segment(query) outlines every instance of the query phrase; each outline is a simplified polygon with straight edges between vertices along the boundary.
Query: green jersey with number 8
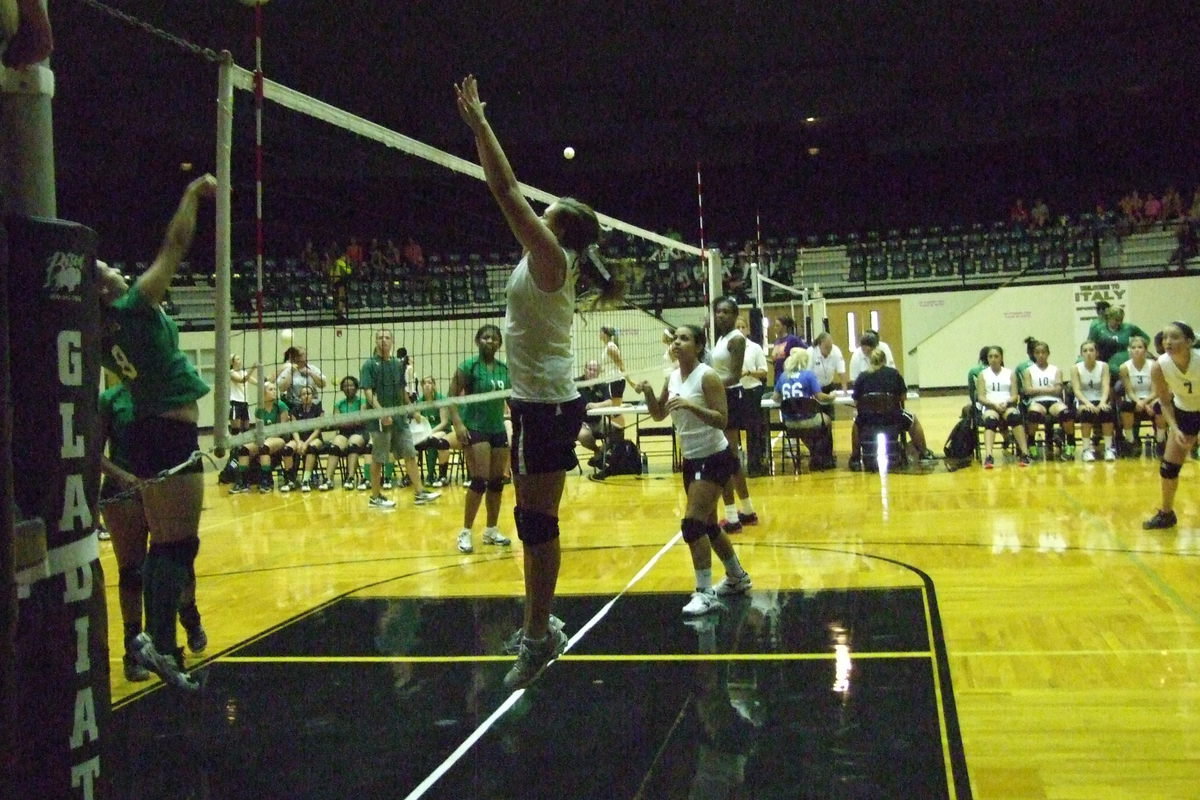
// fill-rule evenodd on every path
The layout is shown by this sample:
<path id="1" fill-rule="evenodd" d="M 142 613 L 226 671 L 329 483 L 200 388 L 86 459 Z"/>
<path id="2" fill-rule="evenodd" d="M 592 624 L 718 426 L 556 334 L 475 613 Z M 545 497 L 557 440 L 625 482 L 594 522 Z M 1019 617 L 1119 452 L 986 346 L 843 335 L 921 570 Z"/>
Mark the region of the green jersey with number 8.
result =
<path id="1" fill-rule="evenodd" d="M 111 305 L 106 315 L 107 332 L 104 338 L 102 364 L 118 375 L 129 388 L 133 397 L 135 414 L 139 419 L 157 415 L 199 399 L 211 390 L 186 355 L 179 350 L 179 333 L 177 325 L 162 309 L 148 301 L 135 284 Z"/>

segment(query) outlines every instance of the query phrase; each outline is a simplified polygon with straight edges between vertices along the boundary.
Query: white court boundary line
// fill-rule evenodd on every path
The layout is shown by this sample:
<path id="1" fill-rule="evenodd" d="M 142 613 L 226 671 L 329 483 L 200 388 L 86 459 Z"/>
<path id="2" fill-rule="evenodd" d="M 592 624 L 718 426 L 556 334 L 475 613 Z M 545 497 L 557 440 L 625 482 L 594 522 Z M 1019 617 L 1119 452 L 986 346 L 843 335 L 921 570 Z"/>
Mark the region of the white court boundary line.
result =
<path id="1" fill-rule="evenodd" d="M 406 800 L 416 800 L 421 797 L 457 763 L 492 726 L 501 717 L 522 697 L 526 690 L 522 688 L 515 691 L 483 722 L 436 768 L 406 796 Z M 569 639 L 562 654 L 566 653 L 605 617 L 618 600 L 626 594 L 681 538 L 681 531 L 676 534 L 635 574 L 621 591 L 609 601 Z M 546 668 L 547 670 L 554 664 L 553 660 Z"/>

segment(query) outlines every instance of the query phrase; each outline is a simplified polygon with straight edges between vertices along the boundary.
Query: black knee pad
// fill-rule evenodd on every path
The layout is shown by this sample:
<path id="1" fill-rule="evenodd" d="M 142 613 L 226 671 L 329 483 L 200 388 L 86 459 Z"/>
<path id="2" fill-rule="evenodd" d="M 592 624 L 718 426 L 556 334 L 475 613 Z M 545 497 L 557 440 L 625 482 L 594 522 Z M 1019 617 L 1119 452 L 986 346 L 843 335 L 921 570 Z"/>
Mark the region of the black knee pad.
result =
<path id="1" fill-rule="evenodd" d="M 999 429 L 1000 425 L 1000 419 L 987 416 L 984 420 L 983 425 L 985 429 L 995 431 Z"/>
<path id="2" fill-rule="evenodd" d="M 722 532 L 720 526 L 716 523 L 707 523 L 706 526 L 705 531 L 710 540 L 716 540 L 721 533 Z"/>
<path id="3" fill-rule="evenodd" d="M 295 449 L 292 443 L 284 444 L 284 447 L 280 450 L 281 457 L 286 458 L 290 457 L 294 458 L 296 453 Z"/>
<path id="4" fill-rule="evenodd" d="M 248 457 L 251 455 L 248 447 L 244 445 L 240 445 L 233 449 L 232 455 L 235 459 L 243 457 Z"/>
<path id="5" fill-rule="evenodd" d="M 520 508 L 514 508 L 514 518 L 519 540 L 527 544 L 534 545 L 543 544 L 557 539 L 560 535 L 558 518 L 549 515 L 544 513 Z"/>
<path id="6" fill-rule="evenodd" d="M 1021 412 L 1014 408 L 1008 408 L 1005 413 L 1004 418 L 1007 424 L 1011 426 L 1019 425 L 1021 422 Z"/>
<path id="7" fill-rule="evenodd" d="M 1165 479 L 1170 480 L 1177 479 L 1181 471 L 1182 464 L 1176 464 L 1163 460 L 1160 463 L 1160 476 Z"/>
<path id="8" fill-rule="evenodd" d="M 120 567 L 118 571 L 119 577 L 119 588 L 133 590 L 140 593 L 144 587 L 142 572 L 142 564 L 135 566 Z"/>
<path id="9" fill-rule="evenodd" d="M 477 477 L 472 477 L 468 485 L 468 490 L 482 495 L 488 488 L 488 483 L 485 479 Z"/>
<path id="10" fill-rule="evenodd" d="M 1047 414 L 1037 409 L 1030 408 L 1026 410 L 1026 415 L 1029 422 L 1037 424 L 1043 423 L 1047 419 Z"/>
<path id="11" fill-rule="evenodd" d="M 1075 417 L 1073 409 L 1065 406 L 1055 419 L 1060 422 L 1073 421 Z"/>
<path id="12" fill-rule="evenodd" d="M 503 477 L 488 480 L 486 483 L 487 491 L 497 493 L 502 492 L 505 484 Z"/>
<path id="13" fill-rule="evenodd" d="M 681 530 L 684 541 L 689 544 L 709 536 L 708 525 L 704 522 L 686 517 L 681 520 Z"/>
<path id="14" fill-rule="evenodd" d="M 449 450 L 450 448 L 450 443 L 447 439 L 438 437 L 439 438 L 435 438 L 435 448 L 440 451 Z"/>

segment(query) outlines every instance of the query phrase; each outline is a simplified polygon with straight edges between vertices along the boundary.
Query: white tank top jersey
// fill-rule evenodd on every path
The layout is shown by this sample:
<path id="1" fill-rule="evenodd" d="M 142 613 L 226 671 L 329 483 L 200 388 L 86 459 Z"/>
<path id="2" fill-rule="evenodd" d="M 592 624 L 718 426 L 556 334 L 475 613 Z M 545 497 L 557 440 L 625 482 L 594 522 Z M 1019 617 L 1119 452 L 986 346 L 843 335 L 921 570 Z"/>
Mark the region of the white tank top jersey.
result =
<path id="1" fill-rule="evenodd" d="M 696 415 L 689 410 L 671 411 L 672 422 L 679 436 L 683 457 L 687 459 L 702 459 L 725 449 L 728 445 L 723 431 L 706 424 Z M 668 399 L 678 396 L 706 407 L 702 384 L 703 374 L 716 370 L 705 364 L 699 362 L 685 381 L 682 377 L 680 369 L 673 370 L 668 381 Z"/>
<path id="2" fill-rule="evenodd" d="M 735 328 L 717 339 L 710 351 L 708 362 L 722 380 L 723 383 L 732 377 L 731 362 L 731 355 L 729 351 L 729 343 L 735 338 L 744 338 L 740 331 Z"/>
<path id="3" fill-rule="evenodd" d="M 524 254 L 508 281 L 504 336 L 513 399 L 550 403 L 568 402 L 580 396 L 572 378 L 576 373 L 571 339 L 572 321 L 575 308 L 576 254 L 564 249 L 567 271 L 563 285 L 556 291 L 546 293 L 536 286 L 529 268 L 529 253 Z"/>
<path id="4" fill-rule="evenodd" d="M 1128 373 L 1129 379 L 1127 386 L 1133 390 L 1134 397 L 1138 399 L 1145 399 L 1151 397 L 1154 393 L 1151 376 L 1153 361 L 1146 359 L 1141 370 L 1137 369 L 1132 360 L 1126 361 L 1123 365 Z"/>
<path id="5" fill-rule="evenodd" d="M 998 373 L 989 368 L 984 370 L 981 374 L 985 382 L 986 398 L 990 403 L 1007 403 L 1011 401 L 1011 396 L 1013 376 L 1012 371 L 1003 366 Z"/>
<path id="6" fill-rule="evenodd" d="M 1093 403 L 1102 401 L 1103 385 L 1102 381 L 1104 373 L 1108 371 L 1107 363 L 1098 360 L 1091 371 L 1086 368 L 1084 362 L 1075 363 L 1075 369 L 1080 377 L 1080 382 L 1084 398 Z"/>
<path id="7" fill-rule="evenodd" d="M 613 359 L 613 355 L 620 355 L 619 346 L 614 342 L 610 341 L 603 346 L 601 351 L 598 356 L 597 360 L 600 366 L 600 370 L 599 377 L 605 378 L 611 382 L 623 377 L 616 364 Z"/>
<path id="8" fill-rule="evenodd" d="M 1200 412 L 1200 349 L 1191 349 L 1190 359 L 1186 370 L 1180 370 L 1168 353 L 1159 356 L 1158 363 L 1168 387 L 1174 395 L 1173 403 L 1176 408 L 1190 412 Z"/>
<path id="9" fill-rule="evenodd" d="M 232 380 L 232 374 L 229 386 L 230 386 L 230 401 L 235 402 L 246 402 L 246 383 Z"/>
<path id="10" fill-rule="evenodd" d="M 1044 370 L 1034 363 L 1025 370 L 1030 380 L 1030 401 L 1040 403 L 1060 401 L 1062 398 L 1059 371 L 1055 365 L 1049 363 Z M 1052 387 L 1059 387 L 1057 392 L 1053 391 Z"/>

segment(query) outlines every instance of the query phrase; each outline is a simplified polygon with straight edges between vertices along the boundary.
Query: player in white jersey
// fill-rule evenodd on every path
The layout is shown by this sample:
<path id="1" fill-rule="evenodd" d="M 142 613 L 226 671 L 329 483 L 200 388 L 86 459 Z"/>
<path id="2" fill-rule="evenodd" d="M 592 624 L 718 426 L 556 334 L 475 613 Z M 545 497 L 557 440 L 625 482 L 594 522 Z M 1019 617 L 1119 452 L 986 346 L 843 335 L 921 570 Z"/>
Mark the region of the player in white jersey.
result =
<path id="1" fill-rule="evenodd" d="M 1072 386 L 1076 401 L 1076 416 L 1080 424 L 1085 448 L 1081 459 L 1086 462 L 1094 462 L 1102 453 L 1095 451 L 1094 427 L 1100 425 L 1104 439 L 1103 457 L 1105 461 L 1115 461 L 1116 453 L 1113 444 L 1114 410 L 1111 401 L 1111 378 L 1107 363 L 1098 360 L 1098 351 L 1095 342 L 1088 340 L 1081 347 L 1082 361 L 1075 364 L 1072 370 Z"/>
<path id="2" fill-rule="evenodd" d="M 1136 433 L 1138 424 L 1143 421 L 1151 421 L 1159 457 L 1165 445 L 1167 429 L 1162 417 L 1161 406 L 1155 395 L 1152 378 L 1152 368 L 1154 360 L 1147 356 L 1148 342 L 1141 335 L 1132 335 L 1129 340 L 1129 359 L 1120 365 L 1119 372 L 1125 395 L 1120 404 L 1122 435 L 1127 453 L 1137 456 Z"/>
<path id="3" fill-rule="evenodd" d="M 681 533 L 689 548 L 696 579 L 696 589 L 683 611 L 684 616 L 698 616 L 722 609 L 721 596 L 746 593 L 751 587 L 751 578 L 741 566 L 727 533 L 717 523 L 717 502 L 723 489 L 739 466 L 723 433 L 727 422 L 726 389 L 714 369 L 700 361 L 706 342 L 703 330 L 697 326 L 683 325 L 676 328 L 672 347 L 679 365 L 672 373 L 657 397 L 648 382 L 638 383 L 637 390 L 644 395 L 648 409 L 655 420 L 661 420 L 670 414 L 678 435 L 683 456 L 682 471 L 687 503 L 681 526 Z M 726 576 L 714 587 L 711 574 L 713 550 L 726 568 Z"/>
<path id="4" fill-rule="evenodd" d="M 1188 454 L 1196 444 L 1200 428 L 1200 350 L 1196 349 L 1195 331 L 1187 323 L 1176 321 L 1167 325 L 1163 332 L 1163 353 L 1152 366 L 1152 380 L 1164 417 L 1170 428 L 1160 468 L 1162 498 L 1160 508 L 1152 518 L 1143 523 L 1143 529 L 1164 529 L 1174 527 L 1177 521 L 1174 505 L 1181 467 Z"/>
<path id="5" fill-rule="evenodd" d="M 750 497 L 741 445 L 741 431 L 749 429 L 760 412 L 760 408 L 751 408 L 741 381 L 745 361 L 746 339 L 736 327 L 738 308 L 736 301 L 729 297 L 721 297 L 713 303 L 714 342 L 707 361 L 717 373 L 726 389 L 728 414 L 725 433 L 732 452 L 738 459 L 739 467 L 723 493 L 725 516 L 721 526 L 729 533 L 739 532 L 744 525 L 758 524 L 758 517 Z M 741 510 L 734 502 L 735 493 L 741 505 Z"/>
<path id="6" fill-rule="evenodd" d="M 1003 349 L 998 346 L 990 346 L 987 353 L 988 367 L 981 371 L 976 379 L 976 392 L 978 409 L 981 414 L 985 430 L 985 455 L 983 465 L 984 469 L 992 469 L 994 465 L 993 450 L 996 432 L 1006 427 L 1012 434 L 1018 448 L 1018 465 L 1025 468 L 1031 463 L 1024 426 L 1019 408 L 1018 384 L 1011 370 L 1003 366 Z"/>
<path id="7" fill-rule="evenodd" d="M 598 217 L 591 208 L 572 198 L 559 198 L 540 217 L 531 207 L 486 116 L 475 77 L 470 75 L 455 87 L 458 112 L 472 132 L 489 190 L 524 252 L 508 283 L 504 337 L 507 347 L 512 396 L 509 403 L 513 425 L 511 451 L 516 530 L 524 548 L 523 570 L 525 594 L 524 618 L 516 662 L 503 680 L 507 689 L 527 687 L 569 644 L 560 621 L 550 615 L 561 563 L 559 511 L 567 470 L 576 468 L 575 438 L 585 417 L 585 404 L 574 384 L 575 366 L 570 333 L 576 304 L 575 283 L 581 275 L 601 290 L 601 300 L 615 301 L 623 288 L 601 260 L 596 245 L 600 233 Z"/>
<path id="8" fill-rule="evenodd" d="M 1053 441 L 1053 427 L 1056 422 L 1061 425 L 1065 438 L 1065 443 L 1061 451 L 1062 460 L 1073 460 L 1075 444 L 1073 413 L 1065 401 L 1064 386 L 1061 371 L 1048 361 L 1050 350 L 1048 343 L 1037 341 L 1032 344 L 1033 362 L 1021 372 L 1021 393 L 1026 399 L 1026 414 L 1027 436 L 1032 437 L 1036 432 L 1038 425 L 1044 425 L 1046 446 L 1048 451 Z"/>

